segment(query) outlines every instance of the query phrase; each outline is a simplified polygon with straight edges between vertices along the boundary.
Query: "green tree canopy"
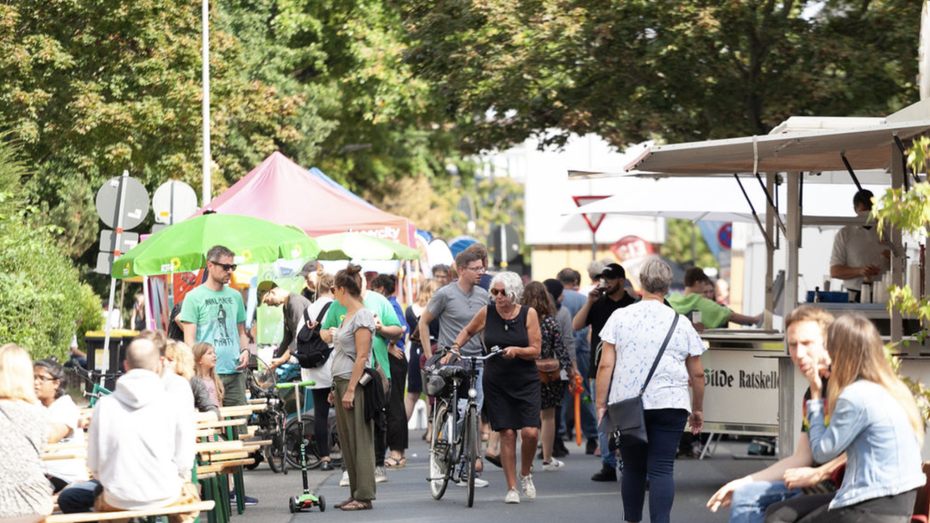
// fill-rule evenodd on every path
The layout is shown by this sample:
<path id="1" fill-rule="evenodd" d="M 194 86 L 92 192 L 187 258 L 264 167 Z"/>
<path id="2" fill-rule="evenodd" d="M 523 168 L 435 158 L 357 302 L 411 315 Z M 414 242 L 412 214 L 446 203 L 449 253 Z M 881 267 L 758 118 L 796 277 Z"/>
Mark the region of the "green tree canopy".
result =
<path id="1" fill-rule="evenodd" d="M 542 136 L 544 144 L 562 145 L 570 133 L 596 133 L 619 147 L 652 138 L 676 142 L 765 133 L 789 115 L 884 115 L 916 100 L 917 47 L 920 3 L 907 0 L 789 0 L 734 0 L 711 2 L 700 0 L 497 0 L 436 2 L 428 0 L 401 0 L 412 48 L 408 56 L 420 77 L 428 79 L 445 102 L 445 111 L 459 124 L 467 151 L 475 151 L 518 143 L 532 135 Z"/>

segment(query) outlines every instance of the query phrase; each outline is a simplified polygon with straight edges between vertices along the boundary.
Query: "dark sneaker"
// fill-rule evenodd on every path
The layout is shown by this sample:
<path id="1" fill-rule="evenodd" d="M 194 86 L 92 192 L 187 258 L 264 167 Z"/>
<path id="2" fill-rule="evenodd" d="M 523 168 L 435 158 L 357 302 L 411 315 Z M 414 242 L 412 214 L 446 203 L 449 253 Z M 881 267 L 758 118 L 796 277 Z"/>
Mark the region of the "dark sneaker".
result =
<path id="1" fill-rule="evenodd" d="M 598 447 L 598 442 L 596 438 L 588 438 L 586 445 L 585 453 L 588 455 L 593 455 Z"/>
<path id="2" fill-rule="evenodd" d="M 591 478 L 592 481 L 601 482 L 617 482 L 617 475 L 616 470 L 612 467 L 604 465 L 601 470 L 594 474 Z"/>
<path id="3" fill-rule="evenodd" d="M 327 460 L 322 462 L 321 466 L 321 470 L 324 471 L 330 471 L 334 470 L 334 466 L 330 460 Z"/>
<path id="4" fill-rule="evenodd" d="M 569 451 L 561 439 L 555 439 L 553 447 L 553 457 L 560 458 L 565 457 L 569 455 Z"/>
<path id="5" fill-rule="evenodd" d="M 254 506 L 258 504 L 258 499 L 245 495 L 243 496 L 244 506 Z M 230 505 L 236 505 L 237 501 L 236 495 L 234 491 L 230 491 Z"/>

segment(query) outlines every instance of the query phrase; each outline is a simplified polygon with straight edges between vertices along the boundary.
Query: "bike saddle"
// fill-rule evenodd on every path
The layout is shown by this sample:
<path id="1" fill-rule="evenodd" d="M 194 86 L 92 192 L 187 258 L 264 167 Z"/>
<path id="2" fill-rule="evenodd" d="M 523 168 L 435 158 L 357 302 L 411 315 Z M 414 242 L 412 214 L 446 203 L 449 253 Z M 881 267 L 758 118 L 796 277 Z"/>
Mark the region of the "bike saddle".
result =
<path id="1" fill-rule="evenodd" d="M 466 377 L 466 372 L 462 367 L 449 365 L 451 366 L 445 366 L 439 369 L 438 373 L 442 378 L 446 379 L 457 378 L 462 379 Z"/>

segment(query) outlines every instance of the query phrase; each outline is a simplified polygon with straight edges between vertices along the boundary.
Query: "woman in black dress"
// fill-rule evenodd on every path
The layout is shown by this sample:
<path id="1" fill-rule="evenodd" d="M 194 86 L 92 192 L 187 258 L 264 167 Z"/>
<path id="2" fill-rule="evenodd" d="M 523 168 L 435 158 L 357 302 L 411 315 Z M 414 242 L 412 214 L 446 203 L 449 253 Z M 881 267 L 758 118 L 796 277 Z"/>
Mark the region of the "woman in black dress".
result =
<path id="1" fill-rule="evenodd" d="M 501 355 L 486 361 L 483 382 L 486 410 L 492 429 L 500 433 L 501 449 L 500 455 L 507 484 L 505 503 L 520 503 L 520 495 L 517 489 L 516 464 L 516 437 L 519 430 L 522 440 L 520 478 L 521 493 L 528 499 L 534 499 L 537 493 L 530 473 L 537 445 L 540 421 L 541 382 L 534 362 L 540 356 L 541 340 L 539 321 L 535 309 L 518 305 L 523 293 L 523 285 L 519 276 L 512 272 L 503 272 L 496 275 L 490 283 L 490 292 L 496 303 L 479 311 L 468 325 L 458 336 L 452 348 L 456 350 L 473 336 L 483 331 L 485 347 L 501 347 Z"/>

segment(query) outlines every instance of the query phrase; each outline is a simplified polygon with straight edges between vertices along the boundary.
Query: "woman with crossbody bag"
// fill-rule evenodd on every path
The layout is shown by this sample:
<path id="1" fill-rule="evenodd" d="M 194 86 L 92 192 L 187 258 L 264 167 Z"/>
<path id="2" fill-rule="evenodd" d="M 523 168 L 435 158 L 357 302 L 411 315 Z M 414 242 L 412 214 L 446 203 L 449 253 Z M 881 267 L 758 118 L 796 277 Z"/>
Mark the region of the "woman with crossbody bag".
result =
<path id="1" fill-rule="evenodd" d="M 698 434 L 703 426 L 702 410 L 704 386 L 704 377 L 700 356 L 706 349 L 689 321 L 680 321 L 676 312 L 662 302 L 672 280 L 672 271 L 668 264 L 654 257 L 643 264 L 640 274 L 643 300 L 614 312 L 601 331 L 603 346 L 597 377 L 596 403 L 599 421 L 608 415 L 608 406 L 641 402 L 640 408 L 645 430 L 635 438 L 621 438 L 620 450 L 624 465 L 621 489 L 625 522 L 641 522 L 647 475 L 649 479 L 649 512 L 652 523 L 668 523 L 674 496 L 673 466 L 677 447 L 686 422 L 690 421 L 692 433 Z M 614 427 L 625 420 L 617 419 L 612 408 L 609 421 Z M 689 399 L 689 381 L 692 387 Z"/>

